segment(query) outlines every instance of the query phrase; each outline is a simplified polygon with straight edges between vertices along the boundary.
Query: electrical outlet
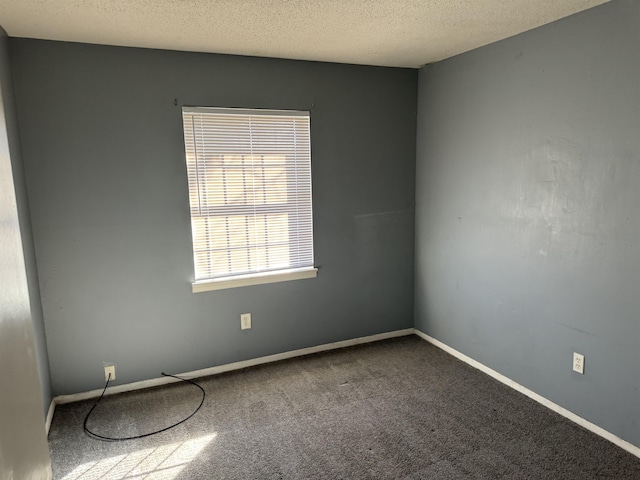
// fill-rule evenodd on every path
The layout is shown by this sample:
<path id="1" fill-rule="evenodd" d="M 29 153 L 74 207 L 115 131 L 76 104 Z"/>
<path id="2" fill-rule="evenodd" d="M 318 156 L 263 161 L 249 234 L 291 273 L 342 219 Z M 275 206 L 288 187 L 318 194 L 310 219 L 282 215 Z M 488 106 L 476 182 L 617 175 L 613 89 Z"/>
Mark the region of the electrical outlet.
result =
<path id="1" fill-rule="evenodd" d="M 116 378 L 115 365 L 110 363 L 105 363 L 104 365 L 105 381 L 114 381 Z"/>
<path id="2" fill-rule="evenodd" d="M 242 330 L 251 328 L 251 313 L 243 313 L 245 314 L 241 314 L 241 328 Z"/>
<path id="3" fill-rule="evenodd" d="M 584 355 L 579 354 L 574 352 L 573 355 L 573 370 L 578 373 L 583 374 L 584 374 Z"/>

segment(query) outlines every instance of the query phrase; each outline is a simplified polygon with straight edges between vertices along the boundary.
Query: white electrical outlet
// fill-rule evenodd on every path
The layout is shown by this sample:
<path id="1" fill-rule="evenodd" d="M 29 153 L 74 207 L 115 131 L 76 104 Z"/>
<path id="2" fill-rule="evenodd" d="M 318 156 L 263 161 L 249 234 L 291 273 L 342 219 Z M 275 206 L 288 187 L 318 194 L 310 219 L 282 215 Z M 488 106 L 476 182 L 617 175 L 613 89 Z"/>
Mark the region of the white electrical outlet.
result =
<path id="1" fill-rule="evenodd" d="M 251 313 L 243 313 L 245 314 L 241 314 L 241 328 L 242 330 L 251 328 Z"/>
<path id="2" fill-rule="evenodd" d="M 584 374 L 584 355 L 577 353 L 573 352 L 573 370 L 578 373 L 583 374 Z"/>
<path id="3" fill-rule="evenodd" d="M 114 381 L 116 378 L 115 365 L 113 364 L 109 364 L 105 363 L 104 365 L 105 381 Z"/>

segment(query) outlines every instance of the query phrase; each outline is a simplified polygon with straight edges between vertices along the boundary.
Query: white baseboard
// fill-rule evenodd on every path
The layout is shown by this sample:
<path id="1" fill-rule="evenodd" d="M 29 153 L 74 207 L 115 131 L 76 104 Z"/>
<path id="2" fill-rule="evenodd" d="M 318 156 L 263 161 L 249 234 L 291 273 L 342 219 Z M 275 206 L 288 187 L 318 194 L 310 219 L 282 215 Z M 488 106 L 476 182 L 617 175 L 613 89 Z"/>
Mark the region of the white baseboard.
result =
<path id="1" fill-rule="evenodd" d="M 50 403 L 46 417 L 45 424 L 46 434 L 48 435 L 50 430 L 51 424 L 53 417 L 56 405 L 56 401 L 54 397 Z"/>
<path id="2" fill-rule="evenodd" d="M 212 375 L 292 358 L 371 342 L 397 337 L 406 336 L 414 334 L 414 328 L 412 328 L 362 337 L 321 345 L 291 351 L 257 358 L 203 369 L 179 374 L 177 376 L 190 379 Z M 106 391 L 104 396 L 174 383 L 180 381 L 171 377 L 161 377 L 110 387 Z M 80 401 L 99 397 L 103 389 L 95 390 L 73 394 L 56 396 L 51 404 L 62 404 Z"/>
<path id="3" fill-rule="evenodd" d="M 414 328 L 415 334 L 428 342 L 506 385 L 516 390 L 546 407 L 607 440 L 634 455 L 640 458 L 640 447 L 636 446 L 625 440 L 553 402 L 521 385 L 505 376 L 473 359 L 432 337 Z"/>

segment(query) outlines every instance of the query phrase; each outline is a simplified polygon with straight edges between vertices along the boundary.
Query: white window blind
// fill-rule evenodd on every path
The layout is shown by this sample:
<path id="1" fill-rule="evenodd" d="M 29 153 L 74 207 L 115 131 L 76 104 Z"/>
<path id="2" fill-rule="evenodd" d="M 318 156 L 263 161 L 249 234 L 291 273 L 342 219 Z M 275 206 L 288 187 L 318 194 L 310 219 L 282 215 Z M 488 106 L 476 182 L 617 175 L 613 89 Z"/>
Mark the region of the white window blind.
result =
<path id="1" fill-rule="evenodd" d="M 191 213 L 195 276 L 195 281 L 313 267 L 312 199 L 311 190 L 310 127 L 309 112 L 183 107 L 183 120 Z"/>

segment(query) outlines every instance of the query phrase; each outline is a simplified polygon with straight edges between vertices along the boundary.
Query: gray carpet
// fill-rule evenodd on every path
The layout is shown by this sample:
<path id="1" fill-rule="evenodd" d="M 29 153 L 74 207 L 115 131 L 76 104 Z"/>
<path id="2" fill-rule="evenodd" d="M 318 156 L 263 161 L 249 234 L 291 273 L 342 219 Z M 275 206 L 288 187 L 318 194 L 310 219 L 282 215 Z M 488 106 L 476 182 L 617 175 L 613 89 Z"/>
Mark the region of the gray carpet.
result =
<path id="1" fill-rule="evenodd" d="M 55 479 L 152 479 L 175 480 L 200 479 L 521 479 L 563 479 L 640 478 L 640 460 L 414 336 L 409 336 L 285 361 L 200 379 L 207 396 L 201 412 L 179 427 L 145 439 L 122 442 L 103 442 L 88 438 L 82 431 L 82 422 L 93 401 L 57 406 L 49 437 Z M 105 398 L 93 415 L 88 427 L 105 436 L 133 436 L 166 426 L 191 413 L 202 397 L 197 388 L 182 383 Z"/>

